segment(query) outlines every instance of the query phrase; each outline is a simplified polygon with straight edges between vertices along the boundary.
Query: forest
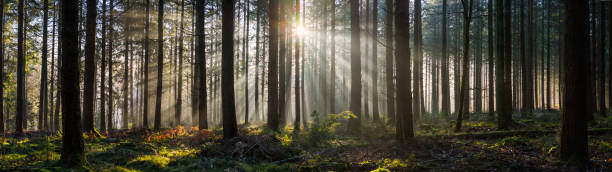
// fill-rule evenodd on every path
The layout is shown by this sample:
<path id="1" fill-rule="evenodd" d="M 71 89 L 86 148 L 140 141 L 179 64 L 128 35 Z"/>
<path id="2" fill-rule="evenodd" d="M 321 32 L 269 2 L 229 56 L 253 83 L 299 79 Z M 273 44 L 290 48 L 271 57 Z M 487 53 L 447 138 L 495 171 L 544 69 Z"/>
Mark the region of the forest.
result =
<path id="1" fill-rule="evenodd" d="M 602 0 L 27 0 L 0 0 L 0 171 L 373 171 L 612 171 L 612 1 Z"/>

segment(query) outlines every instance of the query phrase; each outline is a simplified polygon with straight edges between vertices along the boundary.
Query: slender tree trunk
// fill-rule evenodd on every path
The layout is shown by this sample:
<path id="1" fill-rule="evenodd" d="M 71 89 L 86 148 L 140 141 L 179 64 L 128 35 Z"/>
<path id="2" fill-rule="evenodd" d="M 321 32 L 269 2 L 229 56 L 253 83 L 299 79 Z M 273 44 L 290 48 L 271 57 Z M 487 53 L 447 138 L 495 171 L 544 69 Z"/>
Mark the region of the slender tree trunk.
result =
<path id="1" fill-rule="evenodd" d="M 149 45 L 150 23 L 150 0 L 146 0 L 146 7 L 145 32 L 144 49 L 145 53 L 144 58 L 144 86 L 143 91 L 144 89 L 143 98 L 143 119 L 143 123 L 142 127 L 145 129 L 149 129 L 148 120 L 148 116 L 149 92 L 148 88 L 149 78 L 149 58 L 150 54 L 149 49 Z"/>
<path id="2" fill-rule="evenodd" d="M 422 45 L 422 22 L 421 11 L 422 9 L 421 0 L 415 0 L 414 3 L 415 8 L 414 15 L 414 38 L 415 54 L 416 56 L 414 62 L 414 77 L 413 88 L 416 90 L 412 93 L 414 94 L 413 107 L 413 112 L 414 120 L 418 123 L 421 113 L 425 109 L 421 109 L 421 88 L 420 88 L 422 80 L 422 66 L 423 62 Z M 433 90 L 432 99 L 432 113 L 437 113 L 437 91 L 437 85 L 435 80 L 432 85 L 432 92 Z M 432 76 L 435 76 L 435 68 L 434 66 L 434 71 L 432 71 Z M 434 62 L 436 61 L 432 59 Z"/>
<path id="3" fill-rule="evenodd" d="M 183 76 L 183 66 L 184 44 L 184 37 L 183 39 L 184 31 L 184 0 L 181 0 L 181 7 L 180 26 L 179 37 L 178 58 L 178 73 L 177 77 L 178 79 L 177 84 L 178 82 L 177 89 L 177 96 L 175 108 L 176 112 L 175 113 L 175 121 L 177 126 L 181 125 L 182 103 L 182 98 Z"/>
<path id="4" fill-rule="evenodd" d="M 385 4 L 387 8 L 386 16 L 385 29 L 386 51 L 386 73 L 386 78 L 387 100 L 386 105 L 387 103 L 387 113 L 389 120 L 392 124 L 396 119 L 395 112 L 395 103 L 394 80 L 394 65 L 393 60 L 394 62 L 393 41 L 393 23 L 394 17 L 393 13 L 394 9 L 394 4 L 393 0 L 385 0 Z"/>
<path id="5" fill-rule="evenodd" d="M 84 143 L 82 133 L 82 127 L 80 103 L 80 95 L 79 91 L 61 91 L 62 95 L 62 101 L 65 106 L 62 111 L 63 128 L 62 139 L 63 147 L 59 163 L 65 167 L 75 167 L 82 166 L 85 162 Z M 73 0 L 61 1 L 61 32 L 60 36 L 62 40 L 62 50 L 63 54 L 61 72 L 62 78 L 61 82 L 62 84 L 61 89 L 68 90 L 80 90 L 79 85 L 79 77 L 80 73 L 79 69 L 78 32 L 78 10 L 77 3 Z M 23 10 L 23 0 L 20 2 L 21 10 Z"/>
<path id="6" fill-rule="evenodd" d="M 268 76 L 268 116 L 267 123 L 268 127 L 274 130 L 278 130 L 279 126 L 278 93 L 278 52 L 278 47 L 279 41 L 278 37 L 279 33 L 279 9 L 280 11 L 279 2 L 281 0 L 270 0 L 269 15 L 269 47 Z"/>
<path id="7" fill-rule="evenodd" d="M 286 51 L 287 37 L 287 24 L 286 17 L 287 19 L 287 14 L 286 8 L 288 8 L 287 3 L 289 1 L 280 0 L 280 5 L 279 22 L 280 20 L 279 29 L 279 51 L 278 60 L 279 73 L 278 77 L 279 87 L 278 95 L 279 99 L 279 108 L 278 112 L 279 118 L 279 123 L 281 127 L 286 124 L 286 116 L 285 111 L 286 99 L 285 101 L 286 84 L 285 80 L 286 76 L 286 68 L 285 68 L 287 49 Z"/>
<path id="8" fill-rule="evenodd" d="M 243 49 L 243 57 L 244 55 L 243 63 L 245 83 L 245 124 L 249 123 L 249 94 L 248 87 L 249 89 L 248 78 L 249 74 L 248 69 L 248 65 L 249 61 L 248 56 L 248 51 L 249 44 L 248 46 L 249 38 L 249 27 L 250 19 L 249 21 L 250 11 L 249 13 L 250 8 L 250 4 L 249 0 L 246 0 L 246 4 L 245 13 L 246 13 L 245 18 L 246 23 L 245 27 L 246 29 L 244 38 Z"/>
<path id="9" fill-rule="evenodd" d="M 488 106 L 489 111 L 488 116 L 488 120 L 490 121 L 494 120 L 495 102 L 494 100 L 495 96 L 495 88 L 494 86 L 496 81 L 494 79 L 494 48 L 493 41 L 494 43 L 493 36 L 494 32 L 493 27 L 493 16 L 495 11 L 493 11 L 493 2 L 488 0 L 487 5 L 488 10 L 487 21 L 487 27 L 488 33 L 487 31 L 488 39 L 488 69 L 489 73 L 488 74 L 489 79 L 488 86 L 489 89 Z"/>
<path id="10" fill-rule="evenodd" d="M 300 43 L 301 35 L 298 35 L 295 40 L 295 70 L 296 68 L 295 75 L 295 118 L 294 127 L 295 131 L 299 131 L 300 129 L 300 104 L 300 89 L 299 84 L 300 76 L 299 78 L 300 65 L 299 61 L 300 57 Z M 296 26 L 299 26 L 300 14 L 300 4 L 299 0 L 295 0 L 296 18 Z"/>
<path id="11" fill-rule="evenodd" d="M 83 127 L 84 131 L 90 132 L 94 130 L 94 122 L 95 100 L 95 72 L 96 64 L 95 53 L 96 31 L 97 5 L 96 0 L 87 0 L 87 20 L 86 27 L 85 70 L 84 84 L 83 117 Z M 46 48 L 43 48 L 43 51 L 46 51 Z M 46 56 L 46 52 L 43 53 L 45 57 Z M 46 29 L 46 26 L 43 28 Z M 46 34 L 46 31 L 43 32 Z M 46 46 L 46 40 L 45 43 Z"/>
<path id="12" fill-rule="evenodd" d="M 373 6 L 372 39 L 372 53 L 373 51 L 372 60 L 372 90 L 373 104 L 372 102 L 373 108 L 373 113 L 372 113 L 374 122 L 375 121 L 379 121 L 380 116 L 379 116 L 378 83 L 378 30 L 378 0 L 374 0 L 373 2 Z M 332 42 L 332 46 L 336 43 Z"/>
<path id="13" fill-rule="evenodd" d="M 5 110 L 3 105 L 4 103 L 4 79 L 3 81 L 4 73 L 4 62 L 3 64 L 4 58 L 4 52 L 5 54 L 4 47 L 4 41 L 0 41 L 0 133 L 4 134 L 5 130 L 4 121 L 5 121 L 4 116 L 4 110 Z M 4 11 L 6 0 L 0 0 L 0 40 L 4 40 Z"/>
<path id="14" fill-rule="evenodd" d="M 48 0 L 44 0 L 43 5 L 43 38 L 42 53 L 41 57 L 42 61 L 41 66 L 41 73 L 40 94 L 39 121 L 38 130 L 47 130 L 47 119 L 48 121 L 47 115 L 48 111 L 47 86 L 47 66 L 48 38 L 47 40 L 48 34 Z M 93 118 L 91 119 L 92 123 L 93 123 Z M 94 87 L 96 86 L 91 86 Z"/>
<path id="15" fill-rule="evenodd" d="M 126 129 L 127 129 L 129 124 L 128 118 L 129 114 L 128 111 L 129 95 L 130 93 L 128 89 L 129 75 L 128 76 L 129 70 L 129 62 L 128 64 L 129 58 L 129 51 L 130 53 L 129 44 L 130 40 L 129 36 L 131 33 L 130 23 L 129 19 L 126 20 L 128 20 L 124 29 L 125 34 L 124 41 L 125 50 L 124 51 L 124 67 L 122 91 L 123 93 L 122 115 L 122 124 L 121 128 Z M 129 13 L 130 7 L 127 6 L 130 2 L 126 2 L 126 7 L 124 7 L 125 9 L 124 13 Z"/>
<path id="16" fill-rule="evenodd" d="M 589 54 L 588 43 L 588 6 L 586 1 L 582 1 L 564 0 L 565 6 L 564 62 L 563 62 L 565 71 L 564 84 L 565 88 L 564 90 L 563 115 L 561 139 L 561 159 L 569 161 L 578 165 L 586 165 L 588 162 L 587 128 L 585 116 L 584 114 L 589 112 L 586 99 L 588 98 L 588 89 L 586 84 L 577 84 L 588 82 L 588 65 L 588 58 L 584 58 L 584 54 Z"/>
<path id="17" fill-rule="evenodd" d="M 110 10 L 109 13 L 109 30 L 108 32 L 109 40 L 108 44 L 109 48 L 108 47 L 109 52 L 108 69 L 109 70 L 108 75 L 108 89 L 109 93 L 108 108 L 108 116 L 107 120 L 108 130 L 112 130 L 113 128 L 113 96 L 113 86 L 112 82 L 113 78 L 112 72 L 113 66 L 113 44 L 114 32 L 113 34 L 114 29 L 113 26 L 114 4 L 113 0 L 110 0 L 109 3 Z"/>
<path id="18" fill-rule="evenodd" d="M 159 130 L 161 126 L 161 107 L 162 95 L 163 75 L 163 68 L 164 64 L 163 60 L 164 54 L 163 49 L 164 43 L 163 32 L 164 28 L 163 24 L 164 20 L 164 0 L 158 0 L 158 49 L 157 53 L 158 57 L 157 68 L 157 76 L 156 97 L 155 112 L 154 129 Z"/>
<path id="19" fill-rule="evenodd" d="M 331 66 L 330 71 L 330 87 L 329 102 L 330 110 L 329 108 L 330 113 L 335 114 L 336 112 L 336 100 L 335 102 L 336 96 L 336 63 L 335 59 L 336 54 L 335 41 L 335 36 L 336 30 L 335 32 L 336 13 L 335 8 L 336 10 L 336 3 L 335 1 L 331 1 L 331 13 L 330 15 L 331 19 L 330 23 L 331 27 L 330 35 L 331 37 L 330 60 Z M 301 26 L 304 27 L 306 26 Z"/>
<path id="20" fill-rule="evenodd" d="M 222 83 L 223 90 L 222 88 L 223 123 L 223 137 L 226 139 L 232 138 L 238 136 L 237 130 L 236 117 L 235 105 L 234 96 L 235 96 L 234 91 L 233 67 L 234 47 L 233 36 L 234 38 L 234 24 L 233 20 L 235 15 L 234 7 L 235 3 L 235 0 L 225 0 L 222 5 L 222 10 L 223 14 L 222 21 Z"/>
<path id="21" fill-rule="evenodd" d="M 17 51 L 17 92 L 16 113 L 16 117 L 15 124 L 16 128 L 15 133 L 20 136 L 24 134 L 24 127 L 26 110 L 25 103 L 26 99 L 25 98 L 25 62 L 26 64 L 25 57 L 25 53 L 24 38 L 25 40 L 24 31 L 24 0 L 18 0 L 18 29 L 17 40 L 18 38 Z"/>
<path id="22" fill-rule="evenodd" d="M 463 33 L 463 43 L 464 47 L 463 50 L 462 69 L 461 76 L 462 74 L 459 99 L 459 107 L 457 119 L 455 127 L 455 131 L 461 131 L 461 127 L 465 108 L 465 104 L 470 102 L 465 101 L 465 97 L 468 96 L 466 87 L 468 87 L 468 77 L 469 73 L 468 71 L 469 65 L 468 61 L 469 53 L 469 39 L 470 39 L 469 35 L 470 25 L 472 17 L 472 10 L 473 0 L 461 0 L 463 7 L 464 26 Z"/>
<path id="23" fill-rule="evenodd" d="M 409 17 L 410 19 L 409 10 L 409 1 L 397 0 L 395 2 L 397 6 L 395 15 L 395 23 L 396 21 L 395 29 L 397 32 L 396 38 L 397 56 L 397 87 L 403 89 L 398 89 L 398 108 L 396 136 L 397 140 L 405 141 L 409 138 L 414 137 L 412 106 L 411 87 L 410 83 L 411 79 L 410 70 L 410 46 L 409 42 L 410 38 L 409 30 L 410 26 Z"/>
<path id="24" fill-rule="evenodd" d="M 354 131 L 359 130 L 361 125 L 361 119 L 359 118 L 361 113 L 361 75 L 361 67 L 360 38 L 360 34 L 359 1 L 350 1 L 351 19 L 351 83 L 351 92 L 350 109 L 358 118 L 349 118 L 349 128 Z"/>
<path id="25" fill-rule="evenodd" d="M 197 60 L 196 72 L 198 73 L 197 85 L 198 93 L 198 116 L 199 119 L 198 124 L 200 129 L 209 129 L 208 125 L 207 112 L 208 112 L 207 105 L 206 80 L 206 64 L 205 41 L 205 29 L 204 31 L 205 23 L 205 17 L 204 13 L 205 4 L 204 0 L 196 0 L 196 28 L 195 26 L 196 41 L 195 45 L 196 45 L 195 55 Z M 233 71 L 231 68 L 228 70 Z M 232 88 L 227 90 L 233 90 Z M 228 76 L 233 76 L 232 74 Z"/>
<path id="26" fill-rule="evenodd" d="M 599 70 L 599 99 L 600 105 L 599 111 L 603 117 L 607 116 L 606 112 L 605 91 L 605 83 L 606 77 L 605 66 L 606 62 L 605 57 L 606 50 L 605 48 L 606 28 L 605 30 L 606 22 L 606 8 L 607 4 L 603 2 L 600 2 L 600 25 L 600 31 L 598 47 L 599 55 L 599 59 L 600 61 L 598 66 Z M 548 14 L 548 22 L 549 20 L 548 29 L 548 33 L 550 36 L 550 30 L 551 14 Z M 549 0 L 549 11 L 553 2 Z M 550 51 L 550 37 L 547 43 Z M 551 80 L 548 79 L 548 84 L 552 84 Z M 548 73 L 550 79 L 550 68 Z M 548 65 L 550 67 L 550 61 Z M 548 89 L 550 93 L 550 88 L 548 88 Z M 549 100 L 551 99 L 549 95 Z M 549 107 L 550 110 L 550 104 Z"/>
<path id="27" fill-rule="evenodd" d="M 447 52 L 447 0 L 443 0 L 442 8 L 442 58 L 441 56 L 442 63 L 441 67 L 442 73 L 441 71 L 442 89 L 442 103 L 441 114 L 447 120 L 450 113 L 450 96 L 449 79 L 450 81 L 449 74 L 449 60 Z"/>

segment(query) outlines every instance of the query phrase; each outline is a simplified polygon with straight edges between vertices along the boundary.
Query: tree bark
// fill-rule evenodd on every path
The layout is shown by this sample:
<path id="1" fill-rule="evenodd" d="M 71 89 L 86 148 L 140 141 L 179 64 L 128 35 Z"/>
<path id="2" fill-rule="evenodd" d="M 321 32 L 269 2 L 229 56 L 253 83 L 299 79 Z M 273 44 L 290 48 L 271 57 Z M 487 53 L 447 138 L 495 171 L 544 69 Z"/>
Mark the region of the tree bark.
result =
<path id="1" fill-rule="evenodd" d="M 397 6 L 395 15 L 395 23 L 396 21 L 395 29 L 397 32 L 396 38 L 397 58 L 397 87 L 403 89 L 398 89 L 398 106 L 396 140 L 405 141 L 410 138 L 414 137 L 412 106 L 411 87 L 410 80 L 411 82 L 410 67 L 410 36 L 409 32 L 410 26 L 409 17 L 410 19 L 409 10 L 409 1 L 401 0 L 396 0 L 395 2 Z"/>
<path id="2" fill-rule="evenodd" d="M 84 143 L 82 133 L 81 111 L 80 100 L 80 95 L 79 91 L 69 91 L 72 90 L 80 90 L 79 81 L 80 70 L 79 65 L 78 24 L 78 8 L 75 0 L 62 0 L 61 5 L 61 23 L 62 27 L 60 36 L 62 44 L 62 53 L 61 82 L 61 89 L 66 90 L 61 92 L 64 106 L 62 110 L 63 134 L 62 141 L 63 147 L 59 163 L 66 167 L 75 167 L 82 166 L 85 162 Z M 20 1 L 21 9 L 23 11 L 23 0 Z"/>
<path id="3" fill-rule="evenodd" d="M 155 112 L 154 129 L 159 130 L 161 126 L 161 112 L 162 96 L 163 74 L 163 67 L 164 63 L 163 60 L 164 54 L 163 49 L 164 43 L 163 32 L 164 28 L 163 24 L 164 18 L 164 0 L 158 0 L 158 49 L 157 56 L 158 54 L 157 71 L 157 78 L 156 95 Z"/>
<path id="4" fill-rule="evenodd" d="M 361 72 L 361 68 L 360 37 L 360 32 L 359 1 L 354 0 L 349 2 L 350 3 L 351 23 L 351 50 L 350 48 L 351 56 L 351 94 L 350 109 L 358 118 L 349 118 L 349 128 L 354 131 L 358 131 L 360 129 L 361 121 L 360 117 L 361 111 Z"/>
<path id="5" fill-rule="evenodd" d="M 18 18 L 17 37 L 18 41 L 17 46 L 17 91 L 16 114 L 16 118 L 15 123 L 16 121 L 15 127 L 16 126 L 15 132 L 18 136 L 22 136 L 24 132 L 25 119 L 26 111 L 25 103 L 26 99 L 25 90 L 25 62 L 26 64 L 25 55 L 25 47 L 24 43 L 25 39 L 24 32 L 24 0 L 18 0 Z"/>
<path id="6" fill-rule="evenodd" d="M 447 52 L 447 0 L 443 0 L 442 3 L 442 40 L 442 62 L 441 67 L 442 73 L 441 71 L 442 89 L 442 102 L 441 115 L 446 119 L 448 119 L 450 112 L 450 91 L 449 84 L 450 86 L 449 79 L 450 81 L 449 74 L 449 60 Z"/>
<path id="7" fill-rule="evenodd" d="M 469 53 L 469 35 L 470 25 L 472 17 L 472 10 L 473 0 L 461 0 L 463 7 L 464 26 L 463 33 L 463 43 L 464 47 L 463 50 L 462 69 L 461 76 L 462 74 L 460 90 L 459 107 L 456 124 L 455 127 L 455 131 L 461 131 L 461 128 L 463 119 L 465 104 L 470 103 L 465 100 L 468 93 L 466 87 L 468 87 L 468 77 L 469 73 L 468 71 L 469 65 L 468 61 Z"/>
<path id="8" fill-rule="evenodd" d="M 386 70 L 386 74 L 387 108 L 387 114 L 390 122 L 395 121 L 396 117 L 395 112 L 395 105 L 394 76 L 394 63 L 393 40 L 393 35 L 394 5 L 393 0 L 385 0 L 385 4 L 387 8 L 386 17 L 385 28 L 386 50 Z"/>
<path id="9" fill-rule="evenodd" d="M 233 20 L 235 15 L 234 7 L 235 3 L 235 0 L 225 0 L 222 5 L 222 11 L 223 15 L 222 20 L 222 95 L 223 117 L 223 135 L 224 139 L 232 138 L 238 136 L 237 130 L 236 117 L 235 105 L 234 96 L 234 85 L 233 72 L 234 60 L 233 62 L 234 54 L 234 44 L 233 40 L 234 34 L 234 24 Z"/>
<path id="10" fill-rule="evenodd" d="M 47 130 L 48 125 L 47 122 L 48 118 L 47 117 L 48 112 L 47 85 L 47 66 L 48 38 L 47 40 L 48 34 L 48 0 L 44 0 L 43 5 L 43 38 L 42 53 L 41 57 L 42 61 L 41 66 L 41 73 L 40 94 L 39 121 L 38 130 Z M 93 124 L 93 117 L 91 121 Z M 94 88 L 93 84 L 91 87 Z"/>
<path id="11" fill-rule="evenodd" d="M 148 88 L 149 78 L 149 57 L 150 55 L 149 48 L 150 20 L 150 1 L 152 0 L 146 0 L 146 9 L 145 30 L 144 51 L 145 51 L 144 58 L 144 86 L 143 91 L 144 89 L 143 98 L 143 122 L 142 126 L 145 130 L 149 128 L 148 121 L 148 114 L 149 92 Z"/>
<path id="12" fill-rule="evenodd" d="M 197 61 L 196 71 L 198 74 L 197 84 L 198 94 L 198 119 L 198 125 L 200 129 L 208 129 L 207 109 L 206 78 L 206 65 L 205 42 L 205 29 L 204 31 L 205 23 L 205 4 L 204 0 L 196 0 L 196 28 L 195 32 L 196 36 L 196 47 L 195 54 Z M 228 76 L 233 76 L 232 74 Z"/>
<path id="13" fill-rule="evenodd" d="M 279 19 L 279 0 L 270 0 L 269 17 L 269 47 L 268 76 L 268 116 L 267 123 L 268 127 L 275 131 L 278 130 L 279 124 L 278 91 L 278 51 Z"/>
<path id="14" fill-rule="evenodd" d="M 588 93 L 587 84 L 578 84 L 588 82 L 588 65 L 588 58 L 584 58 L 584 55 L 589 54 L 588 41 L 588 8 L 587 1 L 582 1 L 564 0 L 565 6 L 564 61 L 563 61 L 565 72 L 564 78 L 563 111 L 561 142 L 561 159 L 575 163 L 578 165 L 584 165 L 588 162 L 587 127 L 584 113 L 585 114 L 589 112 L 587 103 Z"/>

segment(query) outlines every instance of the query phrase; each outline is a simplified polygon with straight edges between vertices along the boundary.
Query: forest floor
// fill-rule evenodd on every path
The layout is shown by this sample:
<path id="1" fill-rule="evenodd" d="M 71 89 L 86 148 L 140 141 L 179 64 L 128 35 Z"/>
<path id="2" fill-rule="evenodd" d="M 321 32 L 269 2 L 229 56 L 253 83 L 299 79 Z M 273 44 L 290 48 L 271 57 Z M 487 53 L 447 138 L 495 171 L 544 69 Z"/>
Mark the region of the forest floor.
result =
<path id="1" fill-rule="evenodd" d="M 120 130 L 109 133 L 104 133 L 102 137 L 95 137 L 91 134 L 85 134 L 87 167 L 94 171 L 330 171 L 388 171 L 564 171 L 569 167 L 558 159 L 559 147 L 560 115 L 556 113 L 538 114 L 531 118 L 515 118 L 521 126 L 509 131 L 496 131 L 495 122 L 487 121 L 485 114 L 473 115 L 464 124 L 464 132 L 456 133 L 452 132 L 452 122 L 443 122 L 426 118 L 421 121 L 414 139 L 402 143 L 395 141 L 393 128 L 381 123 L 364 124 L 360 132 L 347 132 L 345 127 L 346 115 L 331 115 L 319 120 L 318 125 L 313 125 L 301 132 L 294 133 L 290 127 L 278 133 L 272 132 L 264 127 L 241 127 L 239 137 L 223 141 L 220 130 L 199 130 L 195 128 L 187 129 L 179 127 L 159 131 L 131 130 Z M 50 136 L 32 132 L 25 138 L 0 137 L 0 171 L 70 171 L 55 165 L 60 158 L 61 144 L 60 133 Z M 590 171 L 612 171 L 612 129 L 612 117 L 596 119 L 588 125 L 591 130 L 603 129 L 589 135 L 589 150 L 591 161 Z"/>

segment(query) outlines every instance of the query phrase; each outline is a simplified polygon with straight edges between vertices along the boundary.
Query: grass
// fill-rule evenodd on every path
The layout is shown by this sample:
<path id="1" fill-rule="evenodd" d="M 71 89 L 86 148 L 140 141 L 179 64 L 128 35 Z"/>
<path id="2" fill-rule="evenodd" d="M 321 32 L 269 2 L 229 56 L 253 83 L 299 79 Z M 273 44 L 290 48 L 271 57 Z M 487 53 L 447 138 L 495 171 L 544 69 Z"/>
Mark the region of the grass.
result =
<path id="1" fill-rule="evenodd" d="M 381 122 L 363 126 L 361 133 L 348 133 L 345 121 L 352 115 L 345 115 L 319 116 L 320 123 L 298 133 L 289 127 L 279 132 L 272 132 L 264 127 L 240 128 L 241 138 L 230 142 L 220 140 L 222 132 L 193 128 L 187 129 L 180 127 L 158 131 L 124 131 L 111 133 L 102 137 L 86 139 L 86 148 L 87 168 L 77 169 L 66 169 L 56 166 L 61 150 L 61 138 L 57 135 L 26 138 L 0 138 L 0 171 L 22 170 L 33 171 L 120 171 L 311 171 L 436 171 L 444 170 L 473 171 L 553 171 L 564 169 L 558 158 L 559 150 L 559 139 L 557 134 L 546 134 L 536 137 L 530 137 L 518 135 L 477 139 L 466 137 L 426 137 L 432 135 L 495 134 L 495 122 L 486 121 L 486 115 L 472 115 L 464 124 L 466 130 L 460 133 L 453 133 L 449 128 L 453 122 L 437 121 L 423 119 L 417 129 L 417 138 L 407 143 L 398 143 L 394 141 L 394 128 Z M 589 135 L 589 149 L 594 171 L 612 168 L 612 135 Z M 518 122 L 524 124 L 525 130 L 547 130 L 556 129 L 559 125 L 558 118 L 542 117 L 538 118 L 517 119 Z M 602 127 L 611 126 L 612 118 L 608 117 L 592 122 L 592 126 Z"/>

